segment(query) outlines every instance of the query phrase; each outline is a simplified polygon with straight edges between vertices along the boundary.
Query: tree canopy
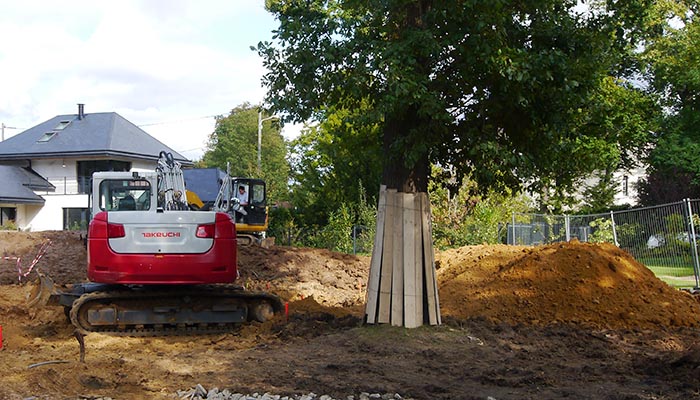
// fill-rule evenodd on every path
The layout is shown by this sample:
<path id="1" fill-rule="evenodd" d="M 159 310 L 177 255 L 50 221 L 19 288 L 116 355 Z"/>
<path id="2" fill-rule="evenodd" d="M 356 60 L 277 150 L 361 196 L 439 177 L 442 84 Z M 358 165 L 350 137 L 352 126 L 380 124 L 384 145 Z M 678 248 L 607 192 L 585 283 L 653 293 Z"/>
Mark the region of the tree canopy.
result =
<path id="1" fill-rule="evenodd" d="M 610 84 L 634 97 L 634 90 L 618 79 L 630 70 L 629 57 L 639 33 L 638 22 L 646 16 L 649 1 L 591 2 L 587 11 L 579 11 L 576 1 L 535 0 L 526 2 L 461 0 L 448 2 L 425 0 L 266 0 L 266 8 L 280 20 L 272 42 L 259 42 L 257 49 L 269 71 L 263 79 L 269 89 L 266 101 L 289 121 L 324 120 L 330 109 L 363 110 L 362 114 L 348 113 L 345 121 L 361 131 L 365 127 L 378 127 L 383 140 L 384 168 L 382 182 L 401 191 L 426 190 L 430 163 L 455 167 L 461 175 L 469 173 L 484 191 L 494 187 L 518 187 L 525 181 L 535 190 L 548 185 L 570 185 L 592 163 L 604 164 L 600 148 L 616 149 L 620 141 L 640 137 L 647 126 L 594 123 L 601 114 L 595 100 Z M 587 150 L 586 157 L 564 157 Z"/>
<path id="2" fill-rule="evenodd" d="M 650 90 L 658 94 L 660 103 L 665 111 L 662 124 L 655 136 L 656 144 L 649 159 L 650 167 L 648 178 L 641 184 L 640 195 L 643 204 L 649 205 L 681 200 L 683 198 L 700 196 L 700 48 L 698 44 L 700 37 L 699 4 L 695 1 L 658 1 L 646 25 L 648 37 L 644 52 L 641 57 L 642 64 L 646 69 L 646 78 L 650 83 Z"/>
<path id="3" fill-rule="evenodd" d="M 228 116 L 217 116 L 215 130 L 210 136 L 201 164 L 206 167 L 212 167 L 219 168 L 225 171 L 229 166 L 231 176 L 260 178 L 266 180 L 268 188 L 268 198 L 274 201 L 287 199 L 288 194 L 287 183 L 289 176 L 289 165 L 286 159 L 287 151 L 287 145 L 281 133 L 281 126 L 274 121 L 267 121 L 262 125 L 261 146 L 261 170 L 258 170 L 257 162 L 258 148 L 258 119 L 259 107 L 245 103 L 233 109 Z M 270 114 L 264 113 L 261 118 L 267 118 Z"/>
<path id="4" fill-rule="evenodd" d="M 358 130 L 351 124 L 345 122 L 352 111 L 338 110 L 327 113 L 327 118 L 322 122 L 314 126 L 308 127 L 291 143 L 292 189 L 292 201 L 302 215 L 305 224 L 314 225 L 324 225 L 327 217 L 342 203 L 357 203 L 370 192 L 369 200 L 376 205 L 376 191 L 380 185 L 382 155 L 380 150 L 381 142 L 377 127 L 370 131 Z M 361 114 L 362 110 L 354 110 L 354 114 Z"/>

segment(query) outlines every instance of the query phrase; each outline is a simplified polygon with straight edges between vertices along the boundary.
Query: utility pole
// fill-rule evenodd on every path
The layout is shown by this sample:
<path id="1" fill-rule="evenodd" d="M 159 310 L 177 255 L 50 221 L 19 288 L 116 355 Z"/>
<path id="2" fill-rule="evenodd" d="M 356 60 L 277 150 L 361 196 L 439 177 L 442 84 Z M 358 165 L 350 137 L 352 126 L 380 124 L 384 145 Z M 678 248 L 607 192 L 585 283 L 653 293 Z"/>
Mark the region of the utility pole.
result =
<path id="1" fill-rule="evenodd" d="M 5 129 L 19 129 L 15 127 L 6 126 L 3 122 L 1 125 L 0 123 L 1 130 L 0 128 L 1 133 L 1 137 L 0 141 L 4 141 L 5 139 Z"/>
<path id="2" fill-rule="evenodd" d="M 278 118 L 278 117 L 274 115 L 264 118 L 262 118 L 262 111 L 260 110 L 258 114 L 258 146 L 257 161 L 258 173 L 262 173 L 261 166 L 261 147 L 262 127 L 262 123 L 265 121 L 273 119 Z"/>

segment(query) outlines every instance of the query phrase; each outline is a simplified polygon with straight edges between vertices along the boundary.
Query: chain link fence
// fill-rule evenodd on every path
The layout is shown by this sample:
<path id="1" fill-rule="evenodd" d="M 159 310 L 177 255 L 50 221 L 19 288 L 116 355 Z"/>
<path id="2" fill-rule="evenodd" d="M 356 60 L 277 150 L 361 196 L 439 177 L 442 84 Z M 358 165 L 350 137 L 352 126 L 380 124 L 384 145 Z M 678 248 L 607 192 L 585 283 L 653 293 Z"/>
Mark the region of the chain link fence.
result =
<path id="1" fill-rule="evenodd" d="M 507 243 L 513 245 L 536 245 L 575 240 L 583 242 L 607 242 L 612 243 L 625 250 L 655 273 L 660 278 L 675 287 L 700 288 L 700 267 L 698 257 L 698 242 L 700 238 L 700 200 L 691 200 L 687 199 L 680 202 L 644 208 L 589 215 L 555 215 L 514 213 L 507 227 Z"/>

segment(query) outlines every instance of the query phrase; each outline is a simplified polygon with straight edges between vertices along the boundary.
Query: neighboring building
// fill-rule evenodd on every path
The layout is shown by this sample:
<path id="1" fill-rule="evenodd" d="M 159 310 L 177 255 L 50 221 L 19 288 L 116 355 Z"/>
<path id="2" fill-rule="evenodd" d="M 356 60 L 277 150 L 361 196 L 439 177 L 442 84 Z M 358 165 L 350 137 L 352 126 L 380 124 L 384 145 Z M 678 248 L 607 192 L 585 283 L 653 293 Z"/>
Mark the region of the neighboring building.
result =
<path id="1" fill-rule="evenodd" d="M 618 186 L 615 193 L 612 206 L 629 206 L 633 207 L 638 206 L 639 202 L 638 197 L 638 189 L 639 181 L 646 177 L 646 165 L 638 162 L 637 166 L 630 169 L 619 169 L 613 173 L 613 184 Z M 583 189 L 593 187 L 599 183 L 599 178 L 595 175 L 583 180 L 581 190 L 575 195 L 580 203 L 572 208 L 576 209 L 584 204 L 586 199 L 584 198 Z"/>
<path id="2" fill-rule="evenodd" d="M 615 173 L 615 177 L 620 184 L 620 189 L 616 195 L 615 198 L 614 204 L 618 206 L 624 205 L 637 206 L 639 205 L 639 195 L 638 188 L 640 180 L 646 177 L 646 165 L 642 165 L 629 170 L 620 170 Z"/>
<path id="3" fill-rule="evenodd" d="M 114 112 L 85 114 L 83 105 L 79 103 L 78 114 L 60 115 L 27 130 L 0 143 L 0 226 L 12 220 L 19 229 L 35 231 L 77 229 L 85 229 L 88 217 L 88 196 L 92 173 L 98 171 L 151 171 L 155 169 L 160 151 L 170 152 L 183 166 L 192 166 L 191 162 L 135 125 Z"/>

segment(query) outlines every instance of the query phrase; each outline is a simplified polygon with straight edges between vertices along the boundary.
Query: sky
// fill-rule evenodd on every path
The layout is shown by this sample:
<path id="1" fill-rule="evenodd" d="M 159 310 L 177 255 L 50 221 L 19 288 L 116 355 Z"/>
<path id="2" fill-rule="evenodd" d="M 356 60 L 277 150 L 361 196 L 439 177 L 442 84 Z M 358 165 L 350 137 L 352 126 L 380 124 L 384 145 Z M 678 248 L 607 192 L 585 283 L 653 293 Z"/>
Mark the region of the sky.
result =
<path id="1" fill-rule="evenodd" d="M 228 115 L 233 108 L 244 103 L 261 104 L 265 93 L 260 80 L 264 73 L 261 58 L 249 48 L 260 41 L 271 40 L 277 22 L 264 8 L 264 0 L 74 0 L 66 1 L 44 0 L 0 0 L 0 123 L 5 125 L 5 139 L 58 115 L 77 113 L 78 103 L 85 103 L 85 112 L 116 112 L 188 159 L 199 160 L 204 152 L 208 138 L 214 129 L 216 115 Z M 286 126 L 282 134 L 289 138 L 295 136 L 295 126 Z"/>

